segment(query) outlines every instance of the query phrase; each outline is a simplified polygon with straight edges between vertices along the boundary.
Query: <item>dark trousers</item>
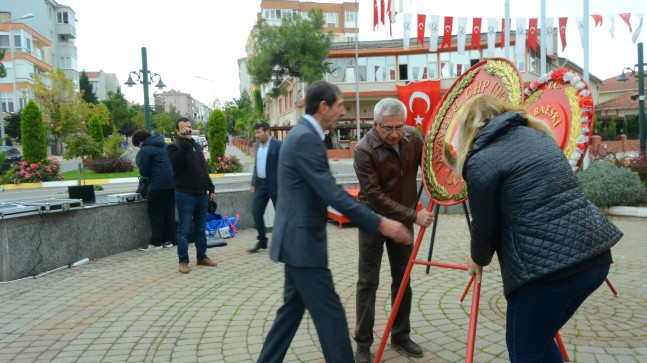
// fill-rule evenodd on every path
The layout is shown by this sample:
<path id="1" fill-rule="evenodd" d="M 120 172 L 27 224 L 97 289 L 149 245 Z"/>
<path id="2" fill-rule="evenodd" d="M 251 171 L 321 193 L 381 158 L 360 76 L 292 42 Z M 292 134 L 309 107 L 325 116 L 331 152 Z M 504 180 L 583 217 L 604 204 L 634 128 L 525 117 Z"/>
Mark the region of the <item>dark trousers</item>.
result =
<path id="1" fill-rule="evenodd" d="M 254 193 L 252 207 L 252 211 L 255 227 L 258 234 L 257 238 L 258 242 L 261 246 L 266 247 L 267 245 L 266 229 L 263 216 L 269 200 L 271 200 L 275 210 L 277 206 L 276 201 L 276 196 L 270 196 L 266 183 L 264 179 L 257 178 Z"/>
<path id="2" fill-rule="evenodd" d="M 339 297 L 335 291 L 331 271 L 327 268 L 303 268 L 285 265 L 284 303 L 277 312 L 276 319 L 266 338 L 257 363 L 279 363 L 283 361 L 290 344 L 296 334 L 304 313 L 308 309 L 316 328 L 324 356 L 326 362 L 343 363 L 353 363 L 354 359 L 345 314 Z"/>
<path id="3" fill-rule="evenodd" d="M 175 223 L 175 193 L 173 189 L 165 190 L 149 190 L 147 198 L 147 210 L 151 228 L 151 233 L 150 244 L 159 246 L 166 242 L 176 242 Z"/>
<path id="4" fill-rule="evenodd" d="M 590 267 L 573 274 L 554 281 L 543 281 L 531 282 L 515 291 L 507 298 L 506 339 L 510 361 L 515 363 L 564 362 L 554 338 L 558 331 L 571 317 L 588 296 L 600 286 L 607 276 L 609 269 L 609 264 Z"/>
<path id="5" fill-rule="evenodd" d="M 373 342 L 373 330 L 374 326 L 376 293 L 379 285 L 379 277 L 384 245 L 386 246 L 391 272 L 391 305 L 395 300 L 414 245 L 405 246 L 397 244 L 378 233 L 371 237 L 359 231 L 359 261 L 358 265 L 359 275 L 357 284 L 356 305 L 356 319 L 355 340 L 359 346 L 370 346 Z M 392 341 L 401 341 L 409 339 L 410 327 L 410 315 L 412 299 L 412 292 L 409 281 L 394 321 L 391 333 Z"/>

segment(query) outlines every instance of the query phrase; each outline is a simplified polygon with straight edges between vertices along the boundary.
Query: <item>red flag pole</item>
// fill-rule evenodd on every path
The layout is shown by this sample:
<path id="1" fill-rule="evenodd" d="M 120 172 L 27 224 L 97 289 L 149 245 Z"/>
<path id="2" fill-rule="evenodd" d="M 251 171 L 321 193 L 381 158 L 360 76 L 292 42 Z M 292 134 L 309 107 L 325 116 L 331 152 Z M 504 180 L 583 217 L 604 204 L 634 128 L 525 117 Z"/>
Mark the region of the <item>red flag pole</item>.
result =
<path id="1" fill-rule="evenodd" d="M 472 363 L 473 361 L 475 346 L 476 332 L 478 317 L 478 313 L 480 297 L 481 282 L 478 280 L 474 280 L 474 284 L 472 302 L 470 315 L 470 319 L 468 331 L 468 337 L 466 353 L 466 363 Z"/>
<path id="2" fill-rule="evenodd" d="M 408 284 L 411 272 L 422 241 L 422 239 L 426 230 L 426 227 L 421 227 L 420 229 L 412 252 L 399 289 L 395 300 L 383 335 L 374 360 L 374 363 L 379 363 L 385 348 L 387 339 L 390 334 L 394 321 L 406 288 Z M 434 203 L 431 200 L 426 210 L 429 212 L 433 211 Z"/>

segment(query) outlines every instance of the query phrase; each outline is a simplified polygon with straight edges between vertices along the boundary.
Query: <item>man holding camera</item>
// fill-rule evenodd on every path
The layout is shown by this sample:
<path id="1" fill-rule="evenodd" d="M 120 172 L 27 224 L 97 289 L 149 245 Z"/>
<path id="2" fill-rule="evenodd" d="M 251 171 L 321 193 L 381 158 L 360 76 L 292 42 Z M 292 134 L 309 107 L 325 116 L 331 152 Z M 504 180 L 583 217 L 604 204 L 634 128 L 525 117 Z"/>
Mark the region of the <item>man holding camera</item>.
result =
<path id="1" fill-rule="evenodd" d="M 182 117 L 176 121 L 176 132 L 178 136 L 175 141 L 168 146 L 168 155 L 173 167 L 173 178 L 175 189 L 175 198 L 178 217 L 177 241 L 178 245 L 179 271 L 186 274 L 190 272 L 189 263 L 188 246 L 190 230 L 193 224 L 193 237 L 197 253 L 197 265 L 216 266 L 216 262 L 207 257 L 206 253 L 207 245 L 205 229 L 207 215 L 208 201 L 215 201 L 216 197 L 214 190 L 214 185 L 209 176 L 209 172 L 202 148 L 191 136 L 192 132 L 190 119 Z"/>

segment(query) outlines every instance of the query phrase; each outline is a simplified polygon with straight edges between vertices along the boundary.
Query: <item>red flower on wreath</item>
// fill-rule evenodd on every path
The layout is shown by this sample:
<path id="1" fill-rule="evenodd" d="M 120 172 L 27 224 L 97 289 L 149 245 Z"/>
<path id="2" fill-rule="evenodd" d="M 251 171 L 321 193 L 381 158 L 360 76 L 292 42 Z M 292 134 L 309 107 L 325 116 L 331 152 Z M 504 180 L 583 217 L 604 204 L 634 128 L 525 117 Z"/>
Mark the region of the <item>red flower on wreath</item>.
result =
<path id="1" fill-rule="evenodd" d="M 563 77 L 567 70 L 563 68 L 559 68 L 559 69 L 554 70 L 551 75 L 551 78 L 555 81 L 559 82 L 563 82 Z"/>
<path id="2" fill-rule="evenodd" d="M 579 104 L 580 108 L 592 108 L 594 104 L 591 96 L 587 96 L 579 99 Z"/>

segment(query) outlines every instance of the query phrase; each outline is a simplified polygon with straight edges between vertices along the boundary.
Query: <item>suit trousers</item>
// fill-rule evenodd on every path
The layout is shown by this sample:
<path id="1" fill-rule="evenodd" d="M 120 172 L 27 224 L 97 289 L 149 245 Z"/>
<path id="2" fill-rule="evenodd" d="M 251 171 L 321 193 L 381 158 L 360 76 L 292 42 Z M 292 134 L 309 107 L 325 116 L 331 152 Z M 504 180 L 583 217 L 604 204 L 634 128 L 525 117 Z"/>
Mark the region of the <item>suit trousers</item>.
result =
<path id="1" fill-rule="evenodd" d="M 149 190 L 147 198 L 147 210 L 151 228 L 151 237 L 149 243 L 156 246 L 160 246 L 166 242 L 171 242 L 176 243 L 177 239 L 175 229 L 175 193 L 173 189 L 167 189 L 163 190 Z"/>
<path id="2" fill-rule="evenodd" d="M 344 310 L 339 297 L 335 291 L 331 271 L 327 268 L 316 268 L 296 267 L 285 264 L 284 303 L 277 312 L 276 319 L 267 335 L 257 363 L 278 363 L 282 362 L 301 322 L 305 309 L 309 311 L 316 328 L 326 362 L 343 363 L 353 363 L 354 359 Z"/>
<path id="3" fill-rule="evenodd" d="M 258 234 L 257 239 L 262 247 L 266 247 L 267 245 L 266 229 L 264 221 L 264 214 L 269 200 L 271 200 L 275 210 L 277 206 L 276 201 L 276 196 L 270 196 L 265 179 L 257 178 L 255 188 L 252 205 L 252 211 L 254 224 Z"/>
<path id="4" fill-rule="evenodd" d="M 402 281 L 414 245 L 405 246 L 398 244 L 378 233 L 371 237 L 360 231 L 359 236 L 359 260 L 358 265 L 359 275 L 357 284 L 356 305 L 356 319 L 355 340 L 359 346 L 370 346 L 373 342 L 373 330 L 374 326 L 376 293 L 379 285 L 379 277 L 384 245 L 386 246 L 391 272 L 391 304 L 393 305 Z M 398 342 L 409 339 L 410 329 L 410 315 L 412 300 L 412 292 L 409 280 L 399 308 L 395 318 L 391 333 L 391 340 Z"/>
<path id="5" fill-rule="evenodd" d="M 533 363 L 564 362 L 554 338 L 559 329 L 568 321 L 583 302 L 592 293 L 603 283 L 609 271 L 609 263 L 590 267 L 554 281 L 537 280 L 522 286 L 510 294 L 507 298 L 506 329 L 506 342 L 508 349 L 510 361 L 514 363 Z"/>

